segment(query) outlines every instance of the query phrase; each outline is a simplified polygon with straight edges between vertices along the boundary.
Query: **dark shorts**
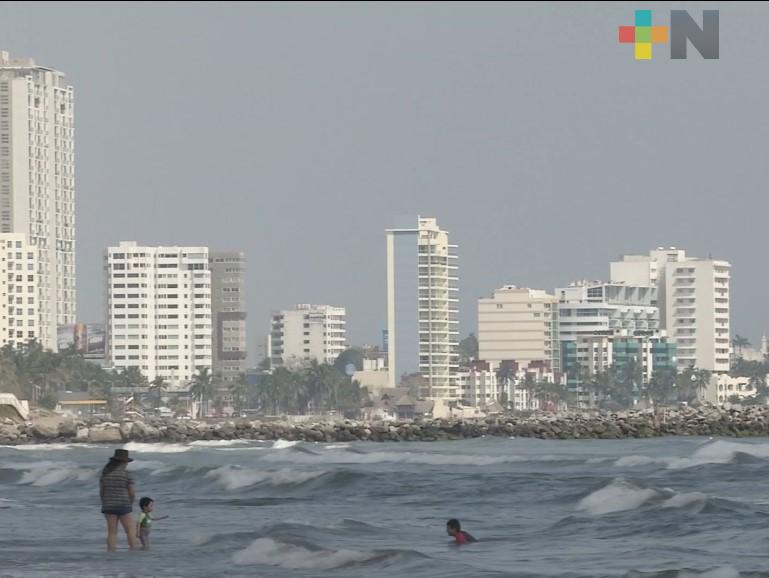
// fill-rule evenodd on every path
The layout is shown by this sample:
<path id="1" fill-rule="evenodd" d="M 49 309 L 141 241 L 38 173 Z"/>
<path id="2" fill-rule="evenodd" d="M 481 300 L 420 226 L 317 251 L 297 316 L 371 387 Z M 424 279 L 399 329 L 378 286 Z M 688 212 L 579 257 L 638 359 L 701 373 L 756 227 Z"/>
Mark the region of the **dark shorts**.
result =
<path id="1" fill-rule="evenodd" d="M 132 509 L 131 505 L 126 507 L 118 508 L 102 508 L 101 512 L 106 515 L 114 515 L 120 517 L 132 513 Z"/>

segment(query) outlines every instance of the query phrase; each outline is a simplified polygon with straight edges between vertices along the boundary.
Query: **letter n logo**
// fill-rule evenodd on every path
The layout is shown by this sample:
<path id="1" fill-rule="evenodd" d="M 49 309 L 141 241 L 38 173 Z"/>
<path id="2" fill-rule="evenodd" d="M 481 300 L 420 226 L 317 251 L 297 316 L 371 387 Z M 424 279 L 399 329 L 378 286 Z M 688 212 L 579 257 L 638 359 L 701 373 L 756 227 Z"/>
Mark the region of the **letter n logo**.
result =
<path id="1" fill-rule="evenodd" d="M 704 59 L 719 59 L 719 10 L 703 10 L 702 27 L 701 29 L 686 10 L 671 10 L 670 41 L 671 59 L 687 59 L 687 39 Z"/>

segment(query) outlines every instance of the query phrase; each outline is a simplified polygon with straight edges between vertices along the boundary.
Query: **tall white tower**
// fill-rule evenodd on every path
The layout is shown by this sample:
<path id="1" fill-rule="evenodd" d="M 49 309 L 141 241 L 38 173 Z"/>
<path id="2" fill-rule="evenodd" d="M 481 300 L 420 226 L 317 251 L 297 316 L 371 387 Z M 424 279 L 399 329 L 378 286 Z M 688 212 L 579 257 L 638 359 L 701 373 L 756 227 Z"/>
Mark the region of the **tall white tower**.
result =
<path id="1" fill-rule="evenodd" d="M 439 228 L 435 218 L 418 218 L 415 226 L 387 229 L 387 292 L 389 385 L 393 388 L 403 374 L 420 372 L 427 383 L 419 395 L 434 399 L 449 399 L 457 397 L 454 376 L 458 367 L 458 274 L 456 245 L 449 244 L 448 232 Z"/>
<path id="2" fill-rule="evenodd" d="M 13 59 L 6 51 L 0 51 L 0 233 L 22 233 L 28 236 L 28 243 L 37 253 L 37 304 L 39 319 L 39 339 L 45 348 L 57 348 L 57 326 L 76 323 L 75 245 L 74 130 L 74 94 L 63 73 L 50 68 L 37 65 L 33 59 Z"/>

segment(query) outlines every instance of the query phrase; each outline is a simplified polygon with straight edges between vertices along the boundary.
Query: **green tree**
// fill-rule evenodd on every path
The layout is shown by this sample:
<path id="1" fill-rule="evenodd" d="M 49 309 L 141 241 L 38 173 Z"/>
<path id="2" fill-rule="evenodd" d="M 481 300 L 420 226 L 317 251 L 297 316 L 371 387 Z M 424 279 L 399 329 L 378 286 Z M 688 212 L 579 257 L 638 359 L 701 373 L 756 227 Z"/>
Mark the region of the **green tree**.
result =
<path id="1" fill-rule="evenodd" d="M 647 385 L 646 390 L 647 401 L 654 406 L 663 405 L 672 400 L 675 394 L 676 378 L 676 370 L 673 368 L 661 368 L 654 371 L 651 379 Z"/>
<path id="2" fill-rule="evenodd" d="M 254 388 L 249 384 L 245 374 L 241 373 L 229 386 L 229 390 L 233 400 L 234 407 L 237 412 L 241 412 L 248 407 L 250 399 Z"/>
<path id="3" fill-rule="evenodd" d="M 737 358 L 741 358 L 743 354 L 743 349 L 751 345 L 750 341 L 746 338 L 736 333 L 732 340 L 732 344 L 734 348 L 735 352 Z"/>
<path id="4" fill-rule="evenodd" d="M 167 385 L 161 376 L 156 376 L 150 383 L 146 398 L 146 402 L 153 408 L 156 409 L 162 406 L 164 397 L 167 391 Z"/>
<path id="5" fill-rule="evenodd" d="M 364 353 L 362 349 L 358 347 L 350 347 L 338 355 L 332 366 L 337 369 L 342 374 L 346 376 L 347 366 L 351 365 L 355 367 L 355 371 L 361 371 L 363 368 Z"/>
<path id="6" fill-rule="evenodd" d="M 203 417 L 208 415 L 208 404 L 214 394 L 215 388 L 212 376 L 207 368 L 204 367 L 194 376 L 191 391 L 192 395 L 198 400 L 198 417 Z"/>
<path id="7" fill-rule="evenodd" d="M 471 333 L 459 342 L 459 360 L 461 365 L 467 365 L 471 361 L 478 359 L 479 346 L 477 338 L 474 333 Z"/>
<path id="8" fill-rule="evenodd" d="M 689 403 L 698 403 L 703 396 L 709 385 L 711 376 L 711 372 L 690 366 L 678 375 L 678 388 L 681 401 L 685 401 Z"/>

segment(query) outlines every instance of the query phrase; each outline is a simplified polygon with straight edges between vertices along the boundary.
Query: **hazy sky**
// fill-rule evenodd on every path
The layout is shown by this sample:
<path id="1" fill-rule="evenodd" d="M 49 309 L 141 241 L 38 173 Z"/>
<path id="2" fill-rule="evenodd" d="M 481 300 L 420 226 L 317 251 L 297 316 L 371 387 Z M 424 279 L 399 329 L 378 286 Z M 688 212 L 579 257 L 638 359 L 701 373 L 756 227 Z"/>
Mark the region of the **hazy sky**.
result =
<path id="1" fill-rule="evenodd" d="M 507 283 L 552 290 L 575 279 L 607 279 L 609 261 L 624 252 L 645 252 L 659 245 L 684 247 L 694 255 L 726 258 L 732 262 L 732 330 L 756 341 L 769 326 L 767 235 L 769 156 L 768 5 L 723 3 L 501 4 L 64 4 L 0 2 L 0 48 L 65 71 L 75 88 L 78 290 L 79 317 L 86 322 L 103 320 L 103 247 L 127 239 L 147 244 L 196 244 L 248 252 L 249 328 L 252 338 L 269 330 L 269 310 L 307 301 L 347 306 L 349 341 L 378 343 L 385 320 L 385 228 L 401 214 L 435 216 L 459 246 L 461 335 L 475 330 L 476 299 Z M 702 9 L 720 8 L 720 60 L 705 61 L 691 48 L 688 60 L 669 60 L 669 46 L 656 47 L 653 61 L 634 61 L 632 46 L 617 44 L 617 26 L 632 23 L 635 8 L 653 8 L 655 24 L 669 24 L 669 8 L 688 8 L 699 22 Z"/>

